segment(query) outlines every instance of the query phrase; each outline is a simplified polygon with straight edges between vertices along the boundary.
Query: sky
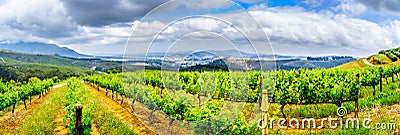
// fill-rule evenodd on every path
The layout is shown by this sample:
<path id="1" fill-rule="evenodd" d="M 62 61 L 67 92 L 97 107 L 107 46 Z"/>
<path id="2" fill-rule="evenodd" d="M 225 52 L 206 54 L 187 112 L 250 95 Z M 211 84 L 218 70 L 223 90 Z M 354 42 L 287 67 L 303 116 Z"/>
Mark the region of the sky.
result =
<path id="1" fill-rule="evenodd" d="M 379 50 L 400 47 L 400 0 L 248 0 L 237 0 L 233 1 L 217 0 L 177 0 L 173 1 L 159 0 L 26 0 L 0 0 L 0 42 L 38 42 L 49 43 L 73 49 L 80 53 L 97 55 L 130 53 L 134 54 L 151 50 L 155 52 L 162 51 L 180 51 L 194 49 L 237 49 L 250 52 L 255 50 L 261 53 L 271 53 L 286 55 L 303 55 L 310 56 L 333 55 L 346 55 L 358 57 L 366 57 L 379 51 Z M 150 40 L 153 46 L 149 47 Z"/>

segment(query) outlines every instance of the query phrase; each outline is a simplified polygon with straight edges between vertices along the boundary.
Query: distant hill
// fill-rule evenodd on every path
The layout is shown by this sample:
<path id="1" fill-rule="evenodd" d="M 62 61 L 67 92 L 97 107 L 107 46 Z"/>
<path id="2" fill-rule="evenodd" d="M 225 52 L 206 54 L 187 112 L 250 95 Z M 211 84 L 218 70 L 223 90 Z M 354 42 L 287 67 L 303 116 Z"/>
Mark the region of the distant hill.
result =
<path id="1" fill-rule="evenodd" d="M 83 67 L 90 68 L 94 66 L 96 66 L 95 63 L 95 61 L 84 60 L 72 59 L 64 57 L 50 55 L 36 54 L 31 54 L 15 52 L 7 50 L 1 50 L 0 53 L 0 57 L 7 61 L 9 60 L 25 62 L 32 63 L 46 64 L 61 65 L 79 67 Z"/>
<path id="2" fill-rule="evenodd" d="M 65 47 L 60 47 L 56 45 L 37 42 L 18 42 L 14 43 L 0 43 L 0 50 L 8 50 L 12 51 L 17 52 L 32 54 L 54 55 L 73 58 L 89 58 L 93 56 L 91 56 L 80 54 L 73 50 L 69 49 Z"/>
<path id="3" fill-rule="evenodd" d="M 26 82 L 29 78 L 33 77 L 37 77 L 41 79 L 56 77 L 61 80 L 74 76 L 83 76 L 91 74 L 96 72 L 88 67 L 94 66 L 92 62 L 88 61 L 71 59 L 62 57 L 47 55 L 31 54 L 17 53 L 9 51 L 0 51 L 0 73 L 2 81 L 8 81 L 13 80 L 19 82 Z"/>
<path id="4" fill-rule="evenodd" d="M 22 53 L 5 50 L 1 50 L 3 51 L 0 51 L 0 63 L 5 63 L 10 64 L 10 62 L 16 61 L 26 63 L 42 64 L 47 65 L 66 66 L 71 67 L 75 67 L 89 69 L 94 69 L 98 71 L 105 72 L 109 70 L 117 69 L 121 69 L 122 67 L 122 63 L 120 62 L 105 61 L 98 59 L 79 59 L 63 57 L 51 55 L 33 54 Z M 2 73 L 1 69 L 0 73 Z"/>
<path id="5" fill-rule="evenodd" d="M 400 48 L 395 48 L 387 50 L 382 50 L 377 54 L 372 55 L 366 58 L 362 58 L 336 67 L 334 68 L 361 68 L 375 66 L 388 66 L 400 63 Z"/>
<path id="6" fill-rule="evenodd" d="M 278 65 L 279 69 L 290 70 L 303 68 L 307 69 L 324 68 L 331 68 L 347 63 L 357 60 L 353 58 L 342 58 L 344 59 L 330 60 L 301 60 L 283 61 L 277 61 L 277 67 Z"/>
<path id="7" fill-rule="evenodd" d="M 81 67 L 75 66 L 60 65 L 44 63 L 31 62 L 27 62 L 19 61 L 14 59 L 10 59 L 5 57 L 1 57 L 0 62 L 0 68 L 1 80 L 4 81 L 8 81 L 13 80 L 19 82 L 26 82 L 32 77 L 37 77 L 41 79 L 56 77 L 63 80 L 70 77 L 75 76 L 83 76 L 87 75 L 94 74 L 95 71 L 88 68 Z M 43 55 L 39 56 L 43 58 Z"/>

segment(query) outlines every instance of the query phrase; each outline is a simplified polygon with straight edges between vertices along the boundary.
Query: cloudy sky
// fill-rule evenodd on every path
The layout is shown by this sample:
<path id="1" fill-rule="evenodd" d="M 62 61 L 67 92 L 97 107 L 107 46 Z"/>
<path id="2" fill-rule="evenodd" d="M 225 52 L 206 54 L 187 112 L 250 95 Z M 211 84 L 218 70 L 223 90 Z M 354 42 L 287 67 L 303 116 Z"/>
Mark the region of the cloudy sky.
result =
<path id="1" fill-rule="evenodd" d="M 278 54 L 295 55 L 348 55 L 360 57 L 371 55 L 381 49 L 400 47 L 400 0 L 264 0 L 236 0 L 237 5 L 231 2 L 222 0 L 176 0 L 175 3 L 164 0 L 0 0 L 0 42 L 14 42 L 21 41 L 50 43 L 68 47 L 81 53 L 90 54 L 123 54 L 126 44 L 131 53 L 136 53 L 137 47 L 155 39 L 154 51 L 175 50 L 169 46 L 176 43 L 175 47 L 184 50 L 190 48 L 202 49 L 206 48 L 215 49 L 245 49 L 250 46 L 232 47 L 232 44 L 246 44 L 250 41 L 258 46 L 271 44 L 274 52 Z M 210 16 L 210 18 L 195 18 L 196 14 Z M 264 31 L 267 36 L 261 36 L 260 30 Z M 263 48 L 261 52 L 268 50 L 268 46 Z M 262 42 L 269 39 L 269 43 L 262 44 Z M 193 16 L 186 19 L 185 16 Z"/>

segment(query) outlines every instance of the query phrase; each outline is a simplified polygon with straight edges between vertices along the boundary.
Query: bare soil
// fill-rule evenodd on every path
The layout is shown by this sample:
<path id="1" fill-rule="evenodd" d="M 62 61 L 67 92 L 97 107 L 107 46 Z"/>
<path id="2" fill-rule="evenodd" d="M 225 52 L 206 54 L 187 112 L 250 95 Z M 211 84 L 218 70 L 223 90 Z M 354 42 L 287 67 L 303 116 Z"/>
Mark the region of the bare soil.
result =
<path id="1" fill-rule="evenodd" d="M 135 132 L 139 133 L 140 134 L 155 134 L 154 131 L 145 126 L 135 115 L 131 113 L 129 105 L 127 105 L 127 103 L 121 105 L 120 103 L 120 99 L 118 103 L 115 101 L 110 98 L 112 97 L 105 96 L 105 91 L 101 90 L 102 91 L 99 91 L 95 88 L 94 88 L 87 84 L 83 85 L 86 87 L 87 87 L 99 97 L 102 102 L 103 105 L 110 111 L 114 113 L 114 115 L 121 119 L 123 122 L 131 128 L 135 130 Z M 111 95 L 111 93 L 108 94 Z"/>
<path id="2" fill-rule="evenodd" d="M 88 84 L 85 85 L 91 87 L 92 90 L 95 91 L 102 100 L 107 102 L 110 106 L 114 107 L 117 106 L 115 111 L 113 112 L 117 113 L 126 112 L 129 114 L 122 113 L 124 114 L 117 114 L 120 116 L 127 117 L 127 115 L 133 116 L 141 123 L 140 126 L 143 126 L 153 131 L 157 134 L 181 134 L 179 135 L 186 134 L 194 134 L 193 130 L 190 126 L 185 123 L 181 121 L 175 120 L 169 129 L 168 128 L 169 122 L 170 124 L 170 120 L 167 116 L 167 115 L 160 111 L 155 111 L 152 118 L 149 117 L 152 111 L 147 108 L 143 104 L 139 102 L 135 102 L 134 105 L 135 109 L 133 113 L 132 110 L 131 106 L 132 100 L 129 100 L 125 97 L 118 95 L 118 100 L 114 94 L 114 101 L 112 98 L 111 91 L 108 92 L 108 96 L 106 96 L 106 91 L 102 88 L 100 88 L 94 85 L 92 86 Z M 124 100 L 123 104 L 121 104 L 120 105 L 122 97 Z M 122 108 L 123 108 L 123 111 L 117 109 Z"/>
<path id="3" fill-rule="evenodd" d="M 28 108 L 25 108 L 23 103 L 22 103 L 17 106 L 16 106 L 14 114 L 12 114 L 11 110 L 7 112 L 3 112 L 4 110 L 0 112 L 0 113 L 4 115 L 0 117 L 0 133 L 3 134 L 12 134 L 22 125 L 25 118 L 31 115 L 35 109 L 39 107 L 43 102 L 47 100 L 50 95 L 53 94 L 53 90 L 56 88 L 60 87 L 63 85 L 58 85 L 54 87 L 53 88 L 53 89 L 47 92 L 40 99 L 39 96 L 33 96 L 32 98 L 32 102 L 30 105 L 29 100 L 26 101 L 27 107 Z"/>

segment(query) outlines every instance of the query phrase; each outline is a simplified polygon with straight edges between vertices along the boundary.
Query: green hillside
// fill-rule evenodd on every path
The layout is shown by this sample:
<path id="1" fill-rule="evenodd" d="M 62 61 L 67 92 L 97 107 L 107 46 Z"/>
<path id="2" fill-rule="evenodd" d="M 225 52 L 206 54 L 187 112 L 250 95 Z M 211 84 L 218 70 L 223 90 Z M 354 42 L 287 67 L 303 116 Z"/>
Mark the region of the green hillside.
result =
<path id="1" fill-rule="evenodd" d="M 31 63 L 26 62 L 18 61 L 5 58 L 4 62 L 0 61 L 0 73 L 2 77 L 2 80 L 5 81 L 14 80 L 20 82 L 26 82 L 29 78 L 33 77 L 37 77 L 41 79 L 56 77 L 63 80 L 72 76 L 83 76 L 93 74 L 95 71 L 88 68 L 80 67 L 66 66 L 62 65 L 48 64 L 33 62 L 29 62 Z"/>
<path id="2" fill-rule="evenodd" d="M 367 58 L 367 60 L 371 63 L 375 65 L 379 65 L 384 64 L 382 65 L 387 64 L 392 64 L 392 62 L 386 55 L 382 54 L 375 54 L 377 55 L 373 55 Z"/>
<path id="3" fill-rule="evenodd" d="M 335 67 L 336 68 L 361 68 L 374 66 L 385 65 L 383 66 L 392 65 L 400 62 L 400 48 L 394 48 L 396 49 L 384 50 L 379 51 L 379 54 L 375 54 L 366 58 L 362 58 L 345 64 Z"/>
<path id="4" fill-rule="evenodd" d="M 56 65 L 74 67 L 87 68 L 91 68 L 96 67 L 96 70 L 101 72 L 116 71 L 114 70 L 120 71 L 122 68 L 122 63 L 118 62 L 114 62 L 104 61 L 92 59 L 88 60 L 89 59 L 74 59 L 57 56 L 49 55 L 45 55 L 31 54 L 21 53 L 5 50 L 0 50 L 0 63 L 2 63 L 4 59 L 6 63 L 11 60 L 11 61 L 15 61 L 31 63 L 45 64 Z"/>
<path id="5" fill-rule="evenodd" d="M 89 68 L 95 65 L 95 63 L 94 61 L 84 60 L 76 60 L 62 57 L 49 55 L 44 55 L 30 54 L 14 52 L 6 50 L 1 50 L 0 53 L 0 57 L 4 59 L 6 59 L 24 62 L 31 62 L 45 64 L 64 65 L 68 66 L 83 67 L 87 67 Z M 0 58 L 0 62 L 2 62 L 1 60 Z"/>

